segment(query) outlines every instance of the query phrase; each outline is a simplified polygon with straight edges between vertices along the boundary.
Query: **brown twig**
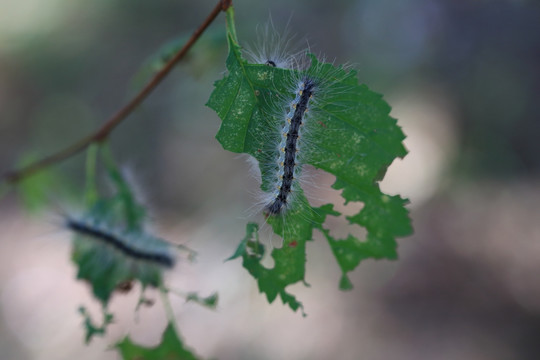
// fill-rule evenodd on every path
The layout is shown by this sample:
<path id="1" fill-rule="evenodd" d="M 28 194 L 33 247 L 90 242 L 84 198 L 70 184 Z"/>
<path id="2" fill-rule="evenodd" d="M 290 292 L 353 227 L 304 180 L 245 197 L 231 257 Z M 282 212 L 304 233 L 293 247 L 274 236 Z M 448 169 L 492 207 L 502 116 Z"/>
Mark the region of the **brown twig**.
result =
<path id="1" fill-rule="evenodd" d="M 188 41 L 165 65 L 146 85 L 135 97 L 108 120 L 95 132 L 83 138 L 64 149 L 18 170 L 8 172 L 3 175 L 2 182 L 13 184 L 50 166 L 61 161 L 69 158 L 83 150 L 93 143 L 98 143 L 106 140 L 110 133 L 139 105 L 144 101 L 147 97 L 160 83 L 170 72 L 175 65 L 181 60 L 206 29 L 215 19 L 221 11 L 226 11 L 232 4 L 232 0 L 219 0 L 218 3 L 205 20 L 193 34 Z"/>

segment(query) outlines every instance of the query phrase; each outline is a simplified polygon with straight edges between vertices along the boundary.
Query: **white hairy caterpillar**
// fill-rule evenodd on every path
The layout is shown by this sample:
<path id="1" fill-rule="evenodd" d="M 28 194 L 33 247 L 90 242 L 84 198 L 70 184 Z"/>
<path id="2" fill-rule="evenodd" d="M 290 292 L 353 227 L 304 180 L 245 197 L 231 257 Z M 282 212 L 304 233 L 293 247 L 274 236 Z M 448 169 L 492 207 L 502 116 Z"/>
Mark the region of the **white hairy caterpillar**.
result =
<path id="1" fill-rule="evenodd" d="M 279 215 L 286 211 L 286 210 L 292 202 L 293 197 L 292 193 L 298 191 L 299 181 L 301 174 L 303 153 L 301 144 L 302 130 L 308 120 L 308 107 L 313 95 L 315 88 L 315 84 L 311 78 L 307 77 L 298 83 L 294 91 L 294 99 L 289 103 L 287 111 L 282 122 L 282 126 L 280 130 L 280 140 L 277 146 L 277 157 L 275 160 L 274 190 L 269 193 L 269 198 L 268 203 L 265 207 L 265 211 L 270 215 Z"/>
<path id="2" fill-rule="evenodd" d="M 258 132 L 257 137 L 262 133 L 274 134 L 265 139 L 266 144 L 261 145 L 257 154 L 262 177 L 262 187 L 265 191 L 260 201 L 266 215 L 285 215 L 287 211 L 305 201 L 301 185 L 305 180 L 302 171 L 303 166 L 308 163 L 315 165 L 322 162 L 330 163 L 332 159 L 322 159 L 318 155 L 321 141 L 328 137 L 328 131 L 343 130 L 327 126 L 324 111 L 327 106 L 340 107 L 339 103 L 332 100 L 334 96 L 342 95 L 346 90 L 341 82 L 344 72 L 342 67 L 335 68 L 330 64 L 321 63 L 306 50 L 290 55 L 282 48 L 289 46 L 290 42 L 275 34 L 270 40 L 275 41 L 276 50 L 268 45 L 258 46 L 262 54 L 255 54 L 251 49 L 246 56 L 253 62 L 267 66 L 270 72 L 283 70 L 284 76 L 275 84 L 275 88 L 259 96 L 266 110 L 264 114 L 267 129 Z"/>
<path id="3" fill-rule="evenodd" d="M 171 245 L 163 240 L 142 232 L 128 232 L 118 230 L 97 221 L 71 218 L 68 217 L 65 221 L 65 227 L 81 237 L 91 246 L 95 246 L 101 249 L 104 254 L 113 254 L 122 258 L 130 262 L 139 263 L 143 266 L 148 264 L 166 268 L 172 268 L 175 264 L 175 258 L 172 253 L 171 249 Z"/>

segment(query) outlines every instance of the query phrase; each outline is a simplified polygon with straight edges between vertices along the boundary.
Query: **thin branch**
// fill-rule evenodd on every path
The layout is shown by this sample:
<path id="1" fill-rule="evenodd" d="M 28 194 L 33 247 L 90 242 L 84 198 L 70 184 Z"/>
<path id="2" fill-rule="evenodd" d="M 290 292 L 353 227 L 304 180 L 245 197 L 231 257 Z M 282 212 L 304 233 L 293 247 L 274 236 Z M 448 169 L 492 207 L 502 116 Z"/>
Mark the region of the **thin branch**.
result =
<path id="1" fill-rule="evenodd" d="M 3 175 L 1 182 L 13 184 L 50 166 L 71 157 L 87 148 L 90 144 L 102 142 L 107 139 L 109 135 L 136 107 L 142 103 L 170 72 L 175 65 L 180 61 L 199 38 L 206 29 L 215 19 L 221 11 L 226 11 L 232 4 L 232 0 L 219 0 L 215 7 L 205 20 L 193 34 L 189 40 L 165 65 L 146 85 L 135 97 L 108 120 L 95 132 L 81 139 L 68 147 L 18 170 L 8 172 Z"/>

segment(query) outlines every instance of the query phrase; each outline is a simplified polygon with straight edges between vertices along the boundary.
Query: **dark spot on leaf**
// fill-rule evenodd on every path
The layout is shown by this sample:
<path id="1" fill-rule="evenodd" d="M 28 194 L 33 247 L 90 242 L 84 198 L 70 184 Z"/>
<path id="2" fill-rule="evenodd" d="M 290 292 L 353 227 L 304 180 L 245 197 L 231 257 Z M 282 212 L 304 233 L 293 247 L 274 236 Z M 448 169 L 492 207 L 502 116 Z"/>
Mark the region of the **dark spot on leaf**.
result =
<path id="1" fill-rule="evenodd" d="M 121 293 L 126 293 L 130 292 L 133 288 L 134 285 L 133 280 L 128 280 L 120 283 L 116 286 L 116 290 Z"/>

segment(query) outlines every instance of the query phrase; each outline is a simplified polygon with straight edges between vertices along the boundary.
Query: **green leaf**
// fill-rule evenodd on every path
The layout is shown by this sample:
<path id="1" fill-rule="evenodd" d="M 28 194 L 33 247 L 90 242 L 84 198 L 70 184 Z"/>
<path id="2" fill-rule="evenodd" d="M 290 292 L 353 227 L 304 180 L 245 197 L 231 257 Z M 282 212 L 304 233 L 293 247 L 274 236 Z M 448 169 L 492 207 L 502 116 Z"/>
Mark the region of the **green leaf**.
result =
<path id="1" fill-rule="evenodd" d="M 75 234 L 73 241 L 73 251 L 72 258 L 78 269 L 77 278 L 87 280 L 91 285 L 94 295 L 106 306 L 113 292 L 123 284 L 135 280 L 140 282 L 143 286 L 159 287 L 162 283 L 164 267 L 152 262 L 134 259 L 122 251 L 99 239 L 91 238 L 87 235 Z M 119 208 L 117 204 L 118 198 L 114 197 L 110 199 L 100 199 L 86 216 L 93 221 L 96 228 L 103 229 L 108 229 L 125 243 L 129 243 L 131 247 L 136 247 L 140 249 L 152 249 L 152 253 L 158 251 L 163 252 L 169 251 L 172 247 L 169 243 L 142 230 L 131 230 L 122 228 L 124 221 L 115 211 Z"/>
<path id="2" fill-rule="evenodd" d="M 99 197 L 98 193 L 97 178 L 97 159 L 99 151 L 99 145 L 95 144 L 91 144 L 88 148 L 87 151 L 85 171 L 86 172 L 85 191 L 85 202 L 86 207 L 90 207 L 94 205 L 97 201 Z"/>
<path id="3" fill-rule="evenodd" d="M 287 286 L 300 281 L 305 283 L 305 264 L 306 242 L 311 240 L 313 228 L 321 229 L 326 215 L 337 215 L 332 205 L 328 204 L 319 208 L 305 209 L 296 209 L 288 213 L 287 225 L 285 227 L 282 218 L 269 219 L 274 231 L 283 236 L 284 242 L 281 248 L 274 248 L 271 255 L 274 261 L 274 268 L 268 269 L 261 264 L 266 248 L 259 242 L 258 233 L 258 225 L 254 223 L 248 223 L 246 229 L 246 235 L 238 247 L 234 255 L 228 259 L 233 259 L 241 256 L 243 260 L 243 265 L 257 281 L 260 292 L 265 294 L 270 304 L 279 296 L 283 303 L 289 305 L 293 311 L 300 309 L 304 315 L 302 303 L 297 300 L 295 296 L 284 290 Z"/>
<path id="4" fill-rule="evenodd" d="M 165 330 L 160 344 L 155 347 L 143 347 L 136 344 L 127 336 L 121 341 L 114 346 L 120 353 L 123 360 L 153 360 L 157 359 L 164 360 L 195 360 L 199 359 L 191 350 L 187 349 L 180 338 L 177 334 L 172 324 L 169 324 Z"/>
<path id="5" fill-rule="evenodd" d="M 227 18 L 229 52 L 226 63 L 228 72 L 222 80 L 217 81 L 207 105 L 216 111 L 222 122 L 216 137 L 224 149 L 238 153 L 248 153 L 259 161 L 262 178 L 261 190 L 269 190 L 275 167 L 266 165 L 276 146 L 268 146 L 268 142 L 279 137 L 275 130 L 275 116 L 286 109 L 276 109 L 274 99 L 294 99 L 290 85 L 307 74 L 325 86 L 323 99 L 316 104 L 317 108 L 305 124 L 309 129 L 310 148 L 306 150 L 305 162 L 336 176 L 333 188 L 340 191 L 345 202 L 360 202 L 365 205 L 358 213 L 347 217 L 350 224 L 363 226 L 367 231 L 366 239 L 360 240 L 351 235 L 344 239 L 335 239 L 323 225 L 327 216 L 340 216 L 331 205 L 312 208 L 301 192 L 297 196 L 298 205 L 287 211 L 284 216 L 270 216 L 267 220 L 275 232 L 284 238 L 284 246 L 271 252 L 276 265 L 270 270 L 260 264 L 261 254 L 249 254 L 249 249 L 257 240 L 255 224 L 248 224 L 247 235 L 231 258 L 242 256 L 244 267 L 257 279 L 260 291 L 265 293 L 270 303 L 278 296 L 295 311 L 302 305 L 284 290 L 286 286 L 304 280 L 305 260 L 305 242 L 312 239 L 312 229 L 318 229 L 324 234 L 342 271 L 340 288 L 345 290 L 353 287 L 347 276 L 365 258 L 397 258 L 395 237 L 410 235 L 412 229 L 405 205 L 407 201 L 398 196 L 385 195 L 380 190 L 378 183 L 394 159 L 405 156 L 406 152 L 402 142 L 405 137 L 395 119 L 389 117 L 390 107 L 379 94 L 373 92 L 365 85 L 359 84 L 355 71 L 320 62 L 312 55 L 309 69 L 302 71 L 277 68 L 265 65 L 247 63 L 243 57 L 235 32 L 232 9 Z"/>
<path id="6" fill-rule="evenodd" d="M 85 339 L 85 343 L 88 345 L 94 336 L 102 336 L 105 334 L 107 326 L 111 324 L 114 319 L 113 315 L 107 312 L 103 308 L 103 324 L 99 326 L 94 323 L 90 316 L 85 307 L 81 306 L 79 309 L 79 313 L 84 317 L 84 327 L 86 332 Z"/>
<path id="7" fill-rule="evenodd" d="M 129 184 L 118 169 L 108 149 L 103 148 L 102 154 L 105 158 L 107 173 L 114 187 L 113 195 L 107 196 L 98 196 L 95 185 L 88 185 L 95 183 L 95 165 L 86 167 L 89 172 L 86 198 L 93 200 L 87 202 L 88 207 L 83 216 L 78 221 L 103 233 L 109 234 L 123 245 L 115 245 L 97 236 L 78 232 L 74 232 L 72 258 L 78 269 L 76 278 L 88 281 L 96 298 L 106 307 L 113 293 L 118 289 L 123 289 L 124 285 L 133 281 L 138 281 L 142 284 L 143 288 L 149 286 L 159 288 L 162 284 L 164 268 L 161 264 L 132 256 L 125 249 L 136 249 L 139 253 L 164 254 L 172 254 L 172 245 L 146 231 L 145 227 L 146 213 L 144 206 L 138 203 Z M 90 164 L 95 164 L 96 160 L 90 155 Z"/>
<path id="8" fill-rule="evenodd" d="M 195 292 L 191 292 L 187 294 L 186 298 L 186 302 L 194 302 L 206 307 L 213 309 L 217 307 L 218 300 L 219 298 L 218 293 L 214 293 L 207 297 L 201 297 Z"/>

